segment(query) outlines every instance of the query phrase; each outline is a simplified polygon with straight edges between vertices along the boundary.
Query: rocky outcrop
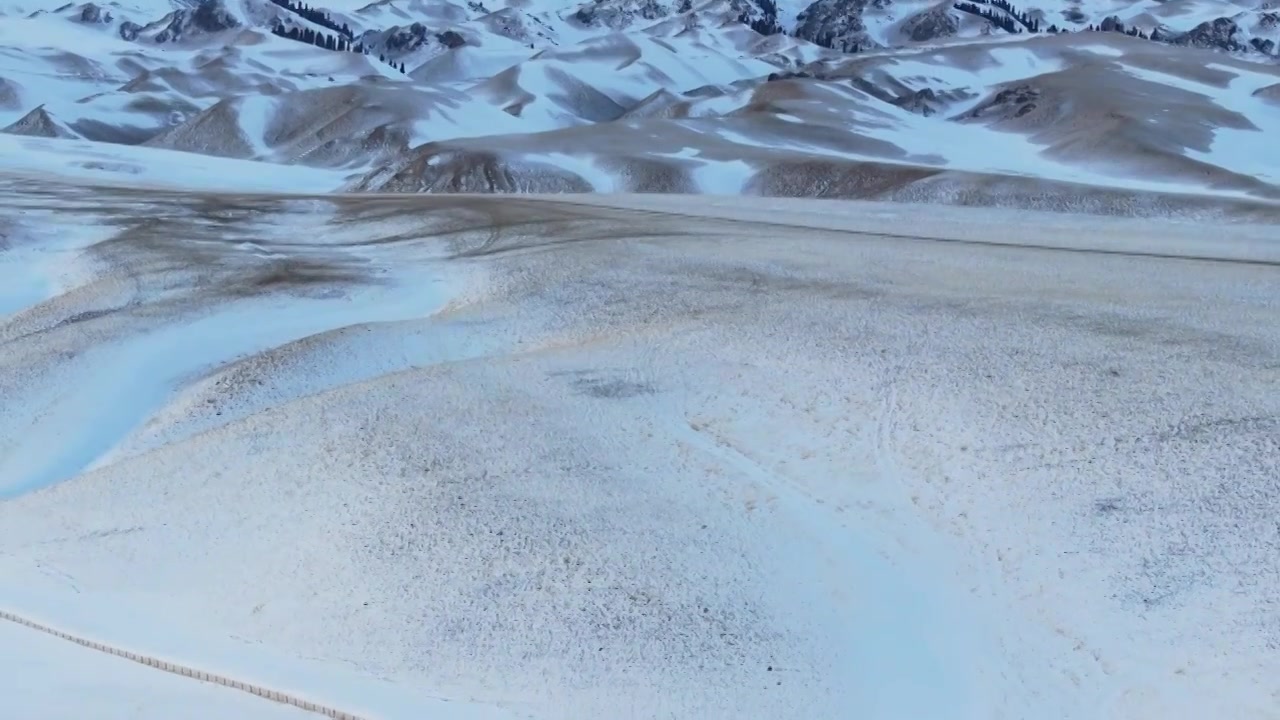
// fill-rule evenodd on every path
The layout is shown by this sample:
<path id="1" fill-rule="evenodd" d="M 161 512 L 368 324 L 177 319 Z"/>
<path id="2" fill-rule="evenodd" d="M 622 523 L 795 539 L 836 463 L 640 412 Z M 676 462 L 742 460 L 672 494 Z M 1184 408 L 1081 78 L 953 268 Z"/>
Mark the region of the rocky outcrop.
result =
<path id="1" fill-rule="evenodd" d="M 576 21 L 584 25 L 594 27 L 605 27 L 620 31 L 629 27 L 639 20 L 653 21 L 668 17 L 673 13 L 673 6 L 658 0 L 595 0 L 590 3 L 582 5 L 573 16 Z"/>
<path id="2" fill-rule="evenodd" d="M 437 52 L 443 49 L 454 49 L 468 44 L 466 36 L 455 30 L 437 31 L 418 21 L 406 26 L 393 26 L 383 31 L 365 34 L 361 39 L 364 44 L 378 53 L 384 53 L 389 57 L 401 57 L 425 49 Z"/>
<path id="3" fill-rule="evenodd" d="M 1221 17 L 1214 20 L 1202 23 L 1186 33 L 1170 40 L 1171 44 L 1208 49 L 1216 49 L 1236 52 L 1247 50 L 1249 46 L 1237 39 L 1241 29 L 1232 19 Z"/>
<path id="4" fill-rule="evenodd" d="M 79 22 L 87 24 L 108 24 L 112 23 L 114 19 L 111 13 L 92 3 L 88 3 L 81 7 L 81 11 L 77 18 Z"/>
<path id="5" fill-rule="evenodd" d="M 770 73 L 766 78 L 766 82 L 773 82 L 792 79 L 814 79 L 819 77 L 812 72 L 805 70 L 797 70 L 795 71 L 782 71 Z"/>
<path id="6" fill-rule="evenodd" d="M 731 9 L 738 13 L 738 21 L 750 27 L 758 33 L 766 36 L 785 33 L 786 29 L 778 19 L 778 8 L 774 0 L 756 0 L 752 3 L 745 0 L 731 0 L 730 5 Z"/>
<path id="7" fill-rule="evenodd" d="M 466 41 L 461 34 L 451 29 L 436 35 L 437 41 L 447 48 L 454 49 L 466 45 Z"/>
<path id="8" fill-rule="evenodd" d="M 914 42 L 925 42 L 956 35 L 960 26 L 959 19 L 952 10 L 952 5 L 949 1 L 910 17 L 904 22 L 901 28 L 902 33 L 905 37 Z"/>
<path id="9" fill-rule="evenodd" d="M 387 52 L 393 54 L 401 54 L 415 51 L 426 45 L 433 44 L 435 40 L 435 33 L 431 31 L 421 23 L 416 22 L 406 27 L 402 26 L 393 27 L 387 30 L 383 37 L 382 48 Z"/>
<path id="10" fill-rule="evenodd" d="M 958 118 L 964 120 L 976 120 L 997 121 L 1021 117 L 1035 110 L 1042 93 L 1039 89 L 1029 85 L 1018 85 L 998 92 L 992 97 Z"/>
<path id="11" fill-rule="evenodd" d="M 794 36 L 834 50 L 849 53 L 880 47 L 867 32 L 862 16 L 869 0 L 816 0 L 802 11 L 797 17 L 797 23 Z"/>
<path id="12" fill-rule="evenodd" d="M 1250 40 L 1250 45 L 1256 50 L 1265 54 L 1274 54 L 1276 47 L 1275 41 L 1265 38 L 1255 37 Z"/>
<path id="13" fill-rule="evenodd" d="M 203 0 L 193 9 L 176 11 L 170 15 L 168 25 L 154 36 L 155 43 L 175 42 L 204 35 L 213 34 L 240 27 L 241 23 L 225 6 L 221 0 Z"/>
<path id="14" fill-rule="evenodd" d="M 942 102 L 933 89 L 925 88 L 894 100 L 892 104 L 917 114 L 928 117 L 937 113 Z"/>
<path id="15" fill-rule="evenodd" d="M 119 26 L 118 34 L 123 40 L 132 42 L 136 40 L 144 28 L 136 23 L 129 21 L 125 21 Z"/>

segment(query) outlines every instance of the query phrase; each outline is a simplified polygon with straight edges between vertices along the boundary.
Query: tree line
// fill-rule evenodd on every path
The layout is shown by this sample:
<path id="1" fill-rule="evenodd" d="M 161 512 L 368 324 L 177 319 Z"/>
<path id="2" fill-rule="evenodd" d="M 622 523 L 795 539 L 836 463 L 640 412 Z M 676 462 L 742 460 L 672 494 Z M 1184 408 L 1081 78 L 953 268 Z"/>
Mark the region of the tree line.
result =
<path id="1" fill-rule="evenodd" d="M 1011 3 L 1006 0 L 975 0 L 978 5 L 988 5 L 1003 11 L 1007 17 L 1031 33 L 1037 33 L 1041 32 L 1040 22 L 1032 17 L 1027 13 L 1020 11 Z M 966 3 L 972 6 L 973 3 Z"/>
<path id="2" fill-rule="evenodd" d="M 1011 34 L 1018 34 L 1023 31 L 1008 14 L 1002 13 L 989 8 L 985 8 L 975 3 L 969 2 L 960 2 L 953 5 L 956 10 L 977 16 L 985 19 L 993 25 Z M 1036 32 L 1034 29 L 1029 32 Z"/>
<path id="3" fill-rule="evenodd" d="M 969 2 L 959 2 L 954 5 L 955 9 L 987 19 L 994 25 L 1012 34 L 1021 32 L 1019 25 L 1031 33 L 1045 32 L 1055 34 L 1071 32 L 1054 24 L 1042 29 L 1040 21 L 1019 10 L 1007 0 L 974 0 Z M 1091 24 L 1082 30 L 1089 32 L 1118 32 L 1135 38 L 1161 40 L 1157 27 L 1150 36 L 1136 27 L 1127 27 L 1115 17 L 1108 17 L 1099 25 Z M 991 10 L 985 10 L 983 6 L 993 7 L 1005 12 L 1003 16 Z"/>
<path id="4" fill-rule="evenodd" d="M 1058 34 L 1072 32 L 1069 28 L 1050 23 L 1046 28 L 1040 20 L 1021 10 L 1007 0 L 961 0 L 952 4 L 955 10 L 983 18 L 994 26 L 1011 34 L 1032 33 Z M 777 19 L 777 6 L 775 0 L 758 0 L 761 15 L 754 17 L 745 10 L 739 14 L 737 20 L 762 35 L 785 34 L 786 30 Z M 1109 17 L 1100 24 L 1092 24 L 1078 31 L 1118 32 L 1135 38 L 1160 41 L 1170 39 L 1157 28 L 1149 35 L 1136 27 L 1127 27 L 1115 17 Z M 835 39 L 833 33 L 812 39 L 817 44 L 828 48 L 833 47 Z M 855 45 L 847 51 L 857 53 L 861 48 Z"/>
<path id="5" fill-rule="evenodd" d="M 304 4 L 293 3 L 289 0 L 270 0 L 277 6 L 290 11 L 317 25 L 333 30 L 341 37 L 349 41 L 354 39 L 351 29 L 346 23 L 339 25 L 333 21 L 326 11 L 316 9 Z"/>
<path id="6" fill-rule="evenodd" d="M 1112 18 L 1108 18 L 1100 25 L 1090 24 L 1085 31 L 1102 32 L 1118 32 L 1129 36 L 1146 40 L 1153 39 L 1157 40 L 1164 39 L 1159 36 L 1159 27 L 1155 28 L 1150 36 L 1140 30 L 1136 26 L 1126 28 L 1124 24 L 1118 20 Z"/>
<path id="7" fill-rule="evenodd" d="M 293 40 L 331 51 L 340 52 L 350 52 L 365 55 L 371 55 L 367 47 L 361 42 L 353 42 L 345 38 L 318 32 L 310 28 L 286 27 L 278 21 L 272 28 L 272 33 L 277 36 Z M 379 53 L 378 60 L 407 75 L 407 69 L 403 62 L 397 63 L 387 59 L 385 55 Z"/>
<path id="8" fill-rule="evenodd" d="M 975 2 L 959 2 L 952 5 L 956 10 L 980 17 L 1011 34 L 1019 34 L 1023 32 L 1036 33 L 1046 32 L 1052 34 L 1067 32 L 1067 30 L 1059 28 L 1056 24 L 1051 24 L 1048 28 L 1044 28 L 1039 20 L 1019 11 L 1005 0 L 995 0 L 989 3 L 982 0 Z M 996 8 L 1004 12 L 998 12 L 990 7 Z"/>

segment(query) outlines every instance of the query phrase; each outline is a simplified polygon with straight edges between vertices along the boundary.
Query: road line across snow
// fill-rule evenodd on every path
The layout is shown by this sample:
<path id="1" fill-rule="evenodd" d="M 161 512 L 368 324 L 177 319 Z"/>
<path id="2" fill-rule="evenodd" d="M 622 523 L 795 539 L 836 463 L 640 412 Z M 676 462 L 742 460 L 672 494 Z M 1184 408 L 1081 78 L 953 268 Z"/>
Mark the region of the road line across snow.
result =
<path id="1" fill-rule="evenodd" d="M 258 696 L 271 701 L 291 706 L 338 720 L 370 720 L 361 716 L 300 698 L 294 695 L 163 660 L 94 641 L 56 629 L 4 610 L 0 610 L 0 618 L 73 643 L 107 654 L 119 657 L 162 671 L 230 688 Z"/>

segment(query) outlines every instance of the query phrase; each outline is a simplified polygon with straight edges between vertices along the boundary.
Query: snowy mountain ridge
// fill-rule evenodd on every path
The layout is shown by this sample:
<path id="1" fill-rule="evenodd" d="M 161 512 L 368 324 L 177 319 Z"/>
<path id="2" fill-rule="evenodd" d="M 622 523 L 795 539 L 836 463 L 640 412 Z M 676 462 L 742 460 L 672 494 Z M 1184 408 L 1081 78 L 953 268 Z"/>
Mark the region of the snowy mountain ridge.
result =
<path id="1" fill-rule="evenodd" d="M 1076 3 L 1063 10 L 995 3 L 943 4 L 898 0 L 839 0 L 778 4 L 768 0 L 601 0 L 597 2 L 382 2 L 321 7 L 290 0 L 203 0 L 188 3 L 134 2 L 7 6 L 0 18 L 0 128 L 9 134 L 158 148 L 346 171 L 345 189 L 415 191 L 633 191 L 812 194 L 947 201 L 959 186 L 981 187 L 982 202 L 1003 203 L 1011 178 L 1034 178 L 1048 207 L 1105 188 L 1100 208 L 1160 204 L 1143 194 L 1180 192 L 1267 202 L 1279 198 L 1268 149 L 1243 153 L 1279 124 L 1274 107 L 1280 77 L 1266 41 L 1278 31 L 1265 4 L 1251 10 L 1228 4 Z M 1122 91 L 1118 104 L 1094 90 L 1104 85 Z M 1159 119 L 1169 101 L 1181 109 L 1167 124 Z M 1111 115 L 1070 109 L 1115 105 Z M 1020 96 L 1012 116 L 999 109 Z"/>

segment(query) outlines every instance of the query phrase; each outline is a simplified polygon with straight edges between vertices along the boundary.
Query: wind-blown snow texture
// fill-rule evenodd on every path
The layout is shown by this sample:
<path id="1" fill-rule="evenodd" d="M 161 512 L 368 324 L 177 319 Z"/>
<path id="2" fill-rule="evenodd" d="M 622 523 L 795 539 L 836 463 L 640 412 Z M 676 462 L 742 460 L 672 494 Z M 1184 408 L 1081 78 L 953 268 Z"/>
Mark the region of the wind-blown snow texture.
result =
<path id="1" fill-rule="evenodd" d="M 1278 248 L 1272 226 L 1135 221 L 890 205 L 661 197 L 534 198 L 238 195 L 78 186 L 29 179 L 4 184 L 3 275 L 33 279 L 7 297 L 0 333 L 0 527 L 0 606 L 111 643 L 379 718 L 790 717 L 946 718 L 1267 717 L 1277 705 L 1276 530 Z"/>

